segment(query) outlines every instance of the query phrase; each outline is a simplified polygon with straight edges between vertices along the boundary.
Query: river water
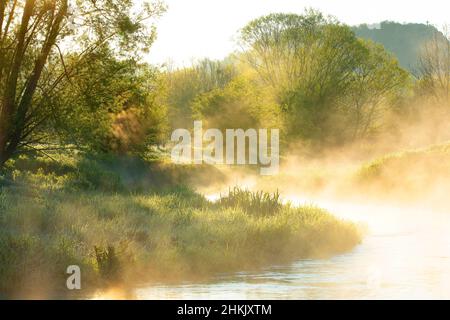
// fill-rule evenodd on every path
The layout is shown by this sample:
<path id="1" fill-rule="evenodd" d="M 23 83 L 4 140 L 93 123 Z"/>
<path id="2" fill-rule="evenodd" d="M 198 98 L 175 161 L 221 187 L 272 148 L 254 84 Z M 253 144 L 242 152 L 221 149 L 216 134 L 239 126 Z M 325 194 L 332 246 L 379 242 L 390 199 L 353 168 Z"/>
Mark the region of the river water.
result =
<path id="1" fill-rule="evenodd" d="M 134 294 L 137 299 L 367 299 L 450 299 L 450 216 L 444 209 L 440 212 L 430 212 L 429 207 L 405 207 L 347 203 L 318 200 L 306 200 L 292 196 L 286 198 L 295 205 L 313 204 L 327 209 L 342 218 L 365 224 L 369 230 L 361 245 L 357 246 L 353 251 L 327 259 L 297 261 L 289 265 L 277 265 L 255 272 L 244 272 L 219 275 L 205 283 L 184 283 L 176 285 L 156 285 L 137 289 Z"/>

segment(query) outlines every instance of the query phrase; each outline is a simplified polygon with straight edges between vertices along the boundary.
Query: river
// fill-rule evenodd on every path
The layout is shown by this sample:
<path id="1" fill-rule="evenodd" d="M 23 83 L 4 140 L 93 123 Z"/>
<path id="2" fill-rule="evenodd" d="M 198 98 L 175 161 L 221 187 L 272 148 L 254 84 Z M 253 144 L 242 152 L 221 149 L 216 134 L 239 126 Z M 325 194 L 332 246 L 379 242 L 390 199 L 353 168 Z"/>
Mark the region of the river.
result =
<path id="1" fill-rule="evenodd" d="M 328 209 L 339 217 L 365 224 L 369 230 L 362 243 L 350 252 L 327 259 L 309 259 L 297 261 L 289 265 L 275 265 L 256 272 L 243 272 L 219 275 L 207 282 L 199 283 L 183 283 L 175 285 L 159 284 L 136 289 L 134 294 L 137 299 L 417 299 L 450 299 L 450 216 L 444 209 L 440 212 L 431 211 L 427 206 L 419 207 L 384 206 L 374 204 L 337 202 L 314 199 L 304 200 L 293 195 L 285 198 L 295 205 L 312 204 Z"/>

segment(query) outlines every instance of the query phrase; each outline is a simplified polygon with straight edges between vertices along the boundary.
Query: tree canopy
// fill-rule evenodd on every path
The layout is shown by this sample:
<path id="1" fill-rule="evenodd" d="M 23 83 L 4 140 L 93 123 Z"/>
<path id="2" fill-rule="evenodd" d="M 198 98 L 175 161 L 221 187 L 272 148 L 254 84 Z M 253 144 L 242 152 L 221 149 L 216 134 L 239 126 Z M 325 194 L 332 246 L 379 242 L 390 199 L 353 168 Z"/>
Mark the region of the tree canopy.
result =
<path id="1" fill-rule="evenodd" d="M 159 2 L 141 2 L 139 6 L 132 0 L 111 1 L 107 0 L 1 0 L 0 5 L 0 165 L 17 153 L 35 147 L 36 143 L 49 140 L 49 135 L 54 133 L 43 130 L 53 116 L 61 113 L 53 107 L 60 105 L 55 102 L 60 93 L 87 80 L 80 75 L 86 75 L 87 68 L 92 68 L 96 73 L 105 54 L 109 55 L 109 61 L 118 60 L 112 64 L 118 67 L 127 60 L 131 63 L 140 59 L 155 39 L 155 28 L 152 20 L 160 15 L 165 9 Z M 93 100 L 106 99 L 115 93 L 115 88 L 107 89 L 104 81 L 99 88 L 92 87 L 101 91 L 96 97 L 90 96 Z M 93 101 L 90 107 L 95 108 L 99 101 Z M 91 117 L 83 113 L 76 113 L 80 117 Z M 79 87 L 72 92 L 81 92 Z"/>

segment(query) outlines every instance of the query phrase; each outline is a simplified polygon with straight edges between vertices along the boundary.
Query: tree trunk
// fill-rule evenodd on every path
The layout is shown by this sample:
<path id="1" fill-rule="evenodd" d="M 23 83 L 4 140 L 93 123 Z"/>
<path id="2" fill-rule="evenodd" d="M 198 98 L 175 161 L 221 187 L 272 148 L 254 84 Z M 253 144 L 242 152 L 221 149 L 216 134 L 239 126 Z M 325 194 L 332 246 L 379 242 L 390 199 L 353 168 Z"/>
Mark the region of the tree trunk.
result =
<path id="1" fill-rule="evenodd" d="M 8 141 L 11 131 L 13 114 L 14 114 L 17 86 L 17 82 L 19 75 L 25 52 L 25 39 L 31 16 L 32 16 L 35 4 L 34 0 L 27 0 L 24 9 L 20 27 L 17 38 L 17 44 L 13 59 L 11 70 L 7 76 L 3 95 L 0 116 L 0 165 L 3 165 L 12 155 L 7 151 Z"/>
<path id="2" fill-rule="evenodd" d="M 11 70 L 7 76 L 4 93 L 1 101 L 0 124 L 0 169 L 8 159 L 14 155 L 23 139 L 24 129 L 27 124 L 27 117 L 44 67 L 52 49 L 60 32 L 61 24 L 67 13 L 68 5 L 68 0 L 63 0 L 57 13 L 55 15 L 56 3 L 51 14 L 53 18 L 49 20 L 47 28 L 48 32 L 40 53 L 37 58 L 31 74 L 27 78 L 21 95 L 17 97 L 18 85 L 18 81 L 26 50 L 27 36 L 30 20 L 35 7 L 35 0 L 27 0 L 25 6 L 20 27 L 17 38 L 17 44 L 13 59 Z M 34 37 L 33 32 L 28 37 Z"/>

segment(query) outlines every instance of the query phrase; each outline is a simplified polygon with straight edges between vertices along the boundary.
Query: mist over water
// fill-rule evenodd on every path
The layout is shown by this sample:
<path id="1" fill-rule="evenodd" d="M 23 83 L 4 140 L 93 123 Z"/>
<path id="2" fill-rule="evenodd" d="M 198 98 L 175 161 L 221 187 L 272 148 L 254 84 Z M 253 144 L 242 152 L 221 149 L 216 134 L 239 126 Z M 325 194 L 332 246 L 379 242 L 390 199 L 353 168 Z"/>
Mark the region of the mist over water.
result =
<path id="1" fill-rule="evenodd" d="M 158 285 L 136 290 L 136 298 L 147 299 L 363 299 L 367 298 L 380 299 L 450 299 L 450 224 L 447 217 L 447 212 L 432 212 L 420 207 L 385 206 L 377 204 L 336 202 L 318 199 L 303 199 L 288 195 L 286 199 L 295 205 L 314 204 L 329 210 L 339 217 L 357 222 L 367 226 L 367 233 L 362 243 L 351 252 L 326 259 L 312 259 L 300 260 L 288 265 L 277 265 L 255 272 L 244 272 L 220 275 L 204 283 L 185 283 L 177 285 Z"/>
<path id="2" fill-rule="evenodd" d="M 345 161 L 334 155 L 316 162 L 296 159 L 286 161 L 280 177 L 270 180 L 249 174 L 229 173 L 228 185 L 201 189 L 208 201 L 216 201 L 226 194 L 231 184 L 250 190 L 268 189 L 281 191 L 283 202 L 296 206 L 315 206 L 325 209 L 335 216 L 358 224 L 364 232 L 362 243 L 347 253 L 328 258 L 299 260 L 287 265 L 276 265 L 256 271 L 222 274 L 202 283 L 188 282 L 175 285 L 160 284 L 135 290 L 136 297 L 142 299 L 420 299 L 450 299 L 450 231 L 449 206 L 445 194 L 448 194 L 448 184 L 438 178 L 443 172 L 433 171 L 432 159 L 421 163 L 416 160 L 401 163 L 405 171 L 387 170 L 389 179 L 399 179 L 404 188 L 385 189 L 387 182 L 379 176 L 368 190 L 348 183 L 363 162 Z M 314 169 L 319 167 L 325 177 L 317 188 L 315 179 L 309 179 Z M 428 172 L 429 184 L 424 184 L 423 172 Z M 401 175 L 407 170 L 414 179 Z M 410 191 L 419 190 L 420 194 Z M 416 186 L 410 181 L 416 181 Z"/>

